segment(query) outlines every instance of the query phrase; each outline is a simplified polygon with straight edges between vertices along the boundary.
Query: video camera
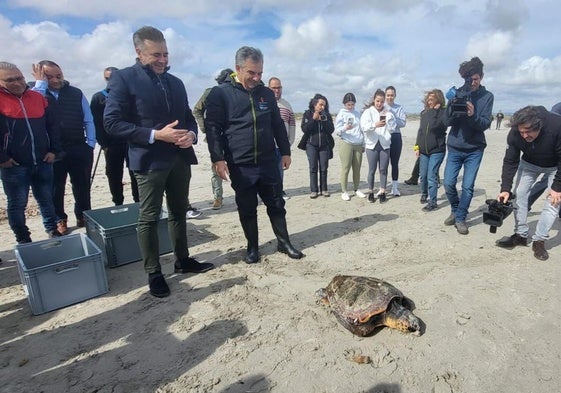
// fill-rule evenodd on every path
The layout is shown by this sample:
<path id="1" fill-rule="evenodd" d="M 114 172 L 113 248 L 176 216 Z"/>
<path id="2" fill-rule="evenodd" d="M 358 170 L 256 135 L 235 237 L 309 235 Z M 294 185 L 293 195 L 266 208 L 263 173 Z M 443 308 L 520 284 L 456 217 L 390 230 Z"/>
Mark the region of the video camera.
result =
<path id="1" fill-rule="evenodd" d="M 466 78 L 464 85 L 457 89 L 456 86 L 451 87 L 446 94 L 446 98 L 450 101 L 451 111 L 451 116 L 458 116 L 467 115 L 467 103 L 471 98 L 471 83 L 472 81 L 471 76 Z"/>
<path id="2" fill-rule="evenodd" d="M 512 202 L 512 197 L 505 202 L 501 202 L 495 199 L 487 199 L 486 203 L 488 206 L 488 212 L 483 212 L 483 222 L 488 225 L 490 225 L 490 233 L 496 233 L 497 227 L 502 226 L 504 219 L 510 215 L 514 209 Z"/>

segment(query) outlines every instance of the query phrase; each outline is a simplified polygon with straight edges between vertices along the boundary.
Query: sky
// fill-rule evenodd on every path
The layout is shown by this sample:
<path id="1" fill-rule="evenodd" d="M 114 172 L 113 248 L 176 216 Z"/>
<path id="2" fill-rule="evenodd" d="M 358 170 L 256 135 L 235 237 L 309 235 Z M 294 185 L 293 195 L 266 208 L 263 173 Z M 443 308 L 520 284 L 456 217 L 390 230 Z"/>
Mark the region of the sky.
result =
<path id="1" fill-rule="evenodd" d="M 47 0 L 0 0 L 0 61 L 9 61 L 19 66 L 28 81 L 33 79 L 30 65 L 44 59 L 52 60 L 60 65 L 67 81 L 82 90 L 88 99 L 96 92 L 104 88 L 103 69 L 108 66 L 127 67 L 136 61 L 131 34 L 142 25 L 153 25 L 164 32 L 170 54 L 170 72 L 184 80 L 192 107 L 206 88 L 215 84 L 214 79 L 222 68 L 234 68 L 235 51 L 243 45 L 260 48 L 264 55 L 264 83 L 273 75 L 282 80 L 284 98 L 290 102 L 295 112 L 304 112 L 315 92 L 327 96 L 333 115 L 341 108 L 344 94 L 351 91 L 356 95 L 359 107 L 370 99 L 376 89 L 394 85 L 397 91 L 396 101 L 410 114 L 420 113 L 424 92 L 439 87 L 444 93 L 452 86 L 461 86 L 463 82 L 458 73 L 459 64 L 477 55 L 484 64 L 483 85 L 495 95 L 494 112 L 501 110 L 508 114 L 526 105 L 543 105 L 548 109 L 561 100 L 561 48 L 558 43 L 561 32 L 561 3 L 557 0 L 433 0 L 359 0 L 351 1 L 329 0 L 159 0 Z"/>

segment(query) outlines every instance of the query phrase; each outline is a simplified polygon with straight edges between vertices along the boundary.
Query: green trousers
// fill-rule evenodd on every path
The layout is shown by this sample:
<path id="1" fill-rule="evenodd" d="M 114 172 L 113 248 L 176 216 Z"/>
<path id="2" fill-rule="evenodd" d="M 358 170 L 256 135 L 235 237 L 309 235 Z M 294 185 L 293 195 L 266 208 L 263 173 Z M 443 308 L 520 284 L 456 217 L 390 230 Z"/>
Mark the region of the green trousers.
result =
<path id="1" fill-rule="evenodd" d="M 339 154 L 341 162 L 341 170 L 340 177 L 341 189 L 342 193 L 347 192 L 348 174 L 352 168 L 353 186 L 355 191 L 359 189 L 360 177 L 360 172 L 363 154 L 363 145 L 352 145 L 343 141 L 339 145 Z"/>
<path id="2" fill-rule="evenodd" d="M 188 202 L 189 185 L 191 176 L 191 167 L 178 156 L 170 168 L 163 170 L 153 170 L 145 172 L 134 172 L 137 181 L 140 197 L 140 208 L 138 221 L 137 234 L 146 273 L 150 274 L 161 271 L 159 259 L 159 243 L 157 223 L 161 214 L 164 194 L 165 194 L 168 213 L 168 230 L 176 259 L 188 258 L 189 254 L 187 240 L 186 217 Z"/>

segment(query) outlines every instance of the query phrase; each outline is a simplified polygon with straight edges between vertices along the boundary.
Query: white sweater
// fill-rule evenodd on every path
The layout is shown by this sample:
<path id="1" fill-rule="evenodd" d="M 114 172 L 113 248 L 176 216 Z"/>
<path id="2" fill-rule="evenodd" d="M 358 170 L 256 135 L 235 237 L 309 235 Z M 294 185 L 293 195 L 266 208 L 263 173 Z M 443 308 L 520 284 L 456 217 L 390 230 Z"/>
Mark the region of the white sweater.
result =
<path id="1" fill-rule="evenodd" d="M 396 126 L 395 118 L 390 111 L 386 111 L 386 125 L 383 127 L 375 127 L 375 123 L 380 120 L 380 112 L 373 106 L 371 106 L 362 113 L 360 120 L 361 128 L 364 134 L 365 144 L 365 148 L 370 149 L 374 149 L 378 141 L 384 150 L 390 148 L 391 140 L 391 133 L 395 130 Z"/>

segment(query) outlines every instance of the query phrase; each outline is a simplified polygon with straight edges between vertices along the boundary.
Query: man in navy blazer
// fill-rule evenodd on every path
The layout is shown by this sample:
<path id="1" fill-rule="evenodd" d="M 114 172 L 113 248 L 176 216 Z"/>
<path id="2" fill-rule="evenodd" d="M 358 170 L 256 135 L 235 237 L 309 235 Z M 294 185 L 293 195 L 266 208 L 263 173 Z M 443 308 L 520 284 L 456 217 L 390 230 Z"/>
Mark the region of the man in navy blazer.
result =
<path id="1" fill-rule="evenodd" d="M 215 267 L 210 263 L 200 263 L 189 255 L 187 240 L 186 219 L 191 166 L 198 162 L 192 145 L 197 141 L 197 124 L 189 106 L 186 90 L 181 80 L 168 73 L 168 52 L 165 39 L 161 31 L 151 26 L 145 26 L 133 33 L 133 41 L 138 58 L 135 65 L 113 72 L 108 85 L 109 94 L 104 113 L 104 123 L 108 133 L 126 139 L 129 144 L 129 167 L 133 172 L 138 184 L 140 196 L 140 209 L 138 221 L 138 237 L 145 270 L 148 274 L 149 289 L 152 296 L 163 297 L 170 295 L 169 288 L 161 271 L 157 225 L 165 192 L 168 211 L 168 226 L 176 258 L 175 273 L 202 273 Z"/>

